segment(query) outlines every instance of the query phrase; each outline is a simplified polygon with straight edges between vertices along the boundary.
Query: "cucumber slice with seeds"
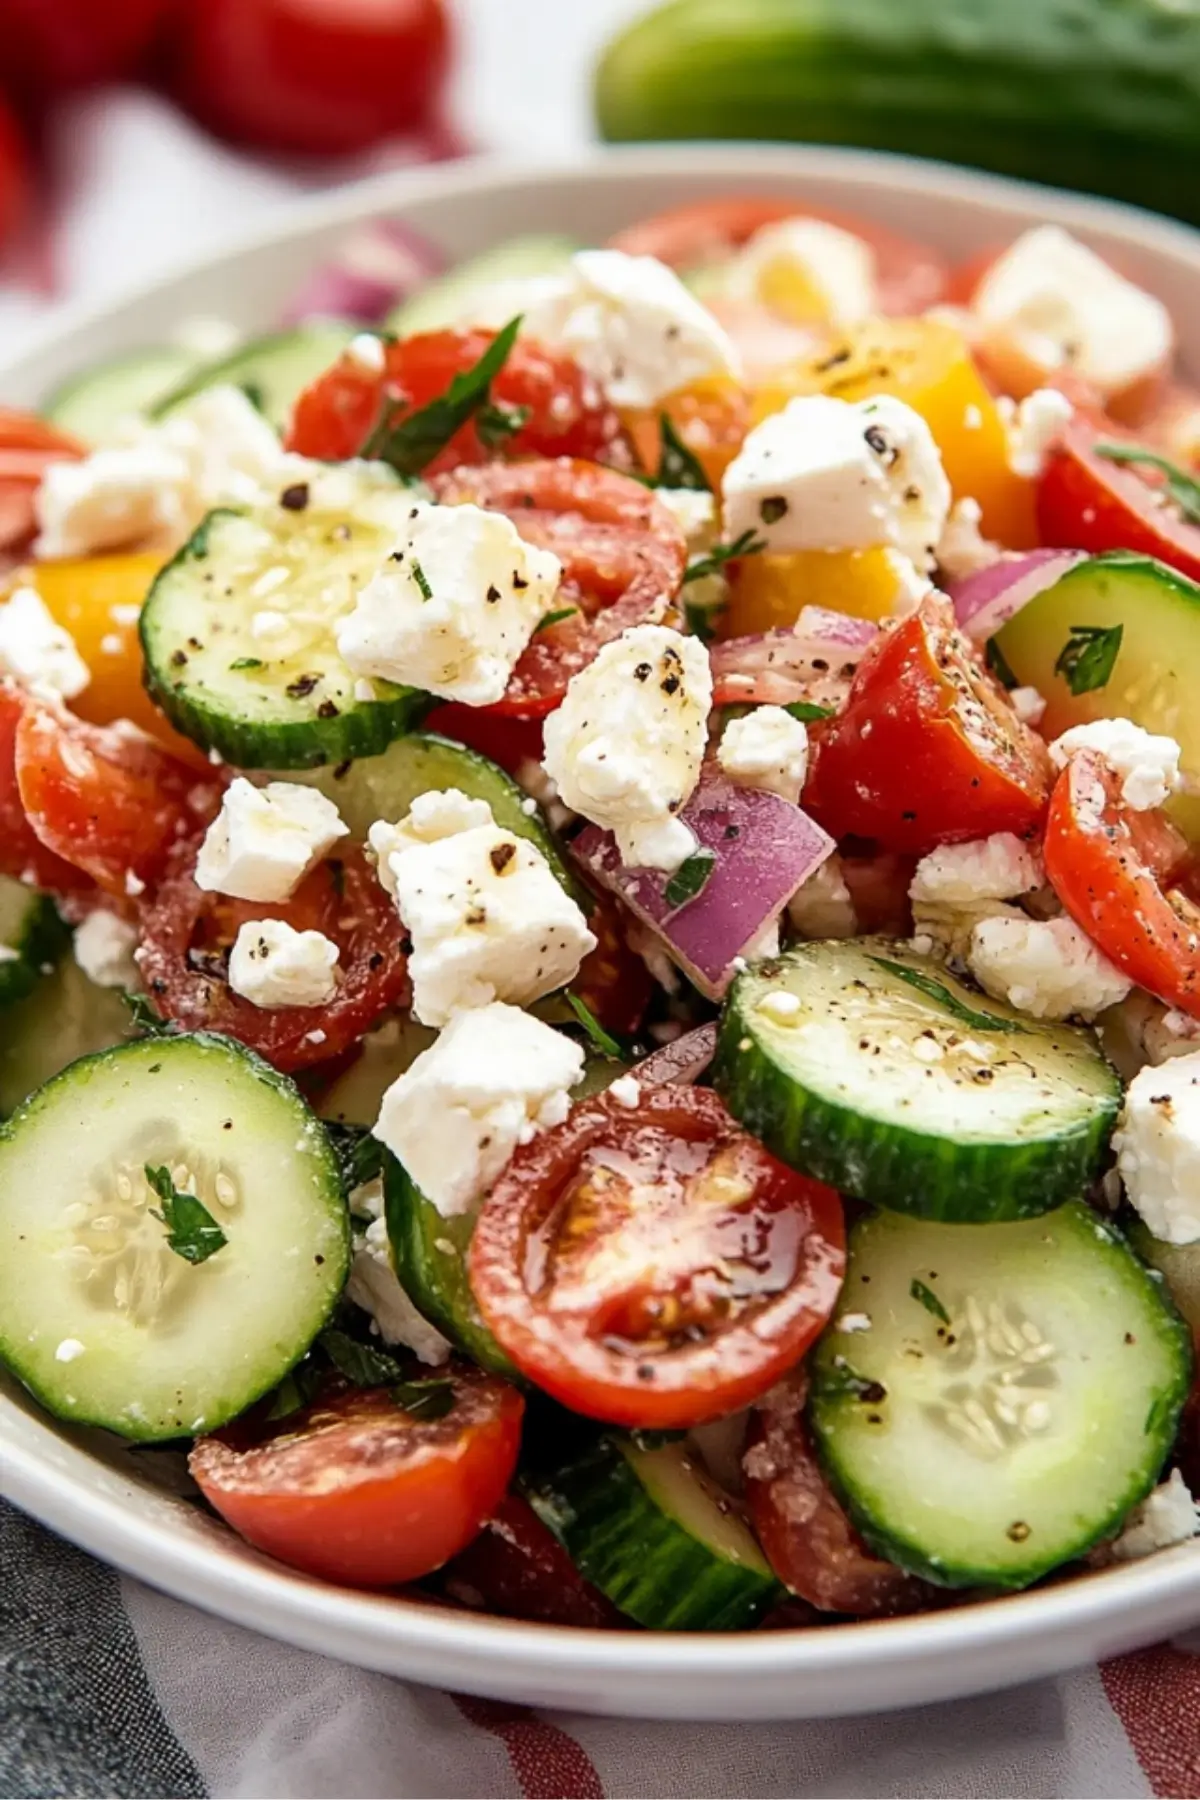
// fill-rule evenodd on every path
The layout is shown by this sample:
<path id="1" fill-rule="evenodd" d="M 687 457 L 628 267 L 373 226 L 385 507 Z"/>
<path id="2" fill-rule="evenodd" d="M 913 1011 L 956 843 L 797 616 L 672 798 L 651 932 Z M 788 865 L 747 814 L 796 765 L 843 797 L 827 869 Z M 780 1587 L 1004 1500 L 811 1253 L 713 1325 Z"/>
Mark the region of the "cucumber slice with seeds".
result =
<path id="1" fill-rule="evenodd" d="M 101 1425 L 131 1439 L 154 1441 L 207 1432 L 235 1417 L 276 1384 L 309 1347 L 337 1301 L 349 1268 L 349 1223 L 332 1146 L 292 1082 L 230 1039 L 199 1035 L 142 1040 L 74 1062 L 18 1109 L 0 1139 L 0 1357 L 53 1414 L 72 1422 Z M 227 1237 L 224 1246 L 195 1265 L 170 1248 L 145 1166 L 168 1168 L 176 1188 L 191 1188 Z"/>
<path id="2" fill-rule="evenodd" d="M 724 1010 L 713 1080 L 732 1112 L 781 1159 L 855 1197 L 925 1218 L 972 1222 L 1033 1217 L 1081 1194 L 1098 1168 L 1119 1108 L 1121 1086 L 1090 1031 L 1035 1021 L 969 988 L 941 966 L 890 939 L 806 943 L 746 971 L 735 983 Z"/>
<path id="3" fill-rule="evenodd" d="M 243 345 L 219 361 L 206 363 L 193 370 L 156 401 L 151 416 L 162 419 L 204 390 L 219 385 L 239 386 L 280 433 L 288 423 L 294 402 L 304 388 L 334 363 L 360 326 L 329 321 L 300 327 L 291 331 L 266 336 Z"/>
<path id="4" fill-rule="evenodd" d="M 948 1586 L 1023 1587 L 1112 1534 L 1154 1484 L 1169 1453 L 1192 1376 L 1191 1336 L 1161 1286 L 1114 1229 L 1083 1203 L 1073 1201 L 1048 1218 L 1003 1225 L 947 1227 L 878 1212 L 851 1230 L 848 1269 L 839 1309 L 811 1358 L 810 1418 L 821 1460 L 859 1531 L 874 1549 L 914 1574 Z M 852 1330 L 839 1330 L 839 1318 L 860 1314 Z"/>
<path id="5" fill-rule="evenodd" d="M 30 993 L 55 961 L 66 943 L 68 934 L 50 898 L 14 878 L 0 876 L 0 1007 L 7 1007 Z"/>
<path id="6" fill-rule="evenodd" d="M 94 445 L 104 442 L 119 421 L 144 415 L 197 369 L 200 361 L 193 353 L 179 346 L 163 346 L 109 360 L 93 367 L 56 389 L 43 410 L 53 423 Z"/>
<path id="7" fill-rule="evenodd" d="M 380 681 L 367 685 L 375 697 L 368 699 L 336 649 L 336 627 L 353 608 L 358 591 L 382 563 L 412 505 L 413 494 L 382 465 L 362 463 L 324 469 L 300 510 L 281 504 L 245 512 L 214 510 L 156 579 L 141 614 L 147 687 L 174 725 L 195 742 L 241 768 L 291 770 L 375 754 L 411 727 L 431 702 L 421 691 Z M 271 612 L 286 622 L 272 635 L 254 634 L 254 620 Z"/>
<path id="8" fill-rule="evenodd" d="M 28 995 L 5 1012 L 0 1023 L 0 1117 L 5 1117 L 38 1088 L 78 1058 L 121 1043 L 133 1034 L 132 1016 L 119 990 L 100 987 L 85 976 L 72 955 L 63 955 L 51 973 L 42 978 Z"/>

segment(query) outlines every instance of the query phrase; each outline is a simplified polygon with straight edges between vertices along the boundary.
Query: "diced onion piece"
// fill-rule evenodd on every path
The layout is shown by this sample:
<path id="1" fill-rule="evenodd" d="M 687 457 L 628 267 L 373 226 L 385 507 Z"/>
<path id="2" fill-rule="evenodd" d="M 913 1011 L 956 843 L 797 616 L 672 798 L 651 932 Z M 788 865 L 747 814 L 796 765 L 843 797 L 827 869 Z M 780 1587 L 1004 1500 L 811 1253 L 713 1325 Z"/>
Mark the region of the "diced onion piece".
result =
<path id="1" fill-rule="evenodd" d="M 420 288 L 444 266 L 443 259 L 427 240 L 399 221 L 376 220 L 353 232 L 331 260 L 318 266 L 306 280 L 285 314 L 284 323 L 290 326 L 322 317 L 372 323 L 380 321 L 392 308 Z"/>
<path id="2" fill-rule="evenodd" d="M 959 625 L 977 643 L 984 642 L 998 631 L 1029 601 L 1054 584 L 1086 557 L 1083 551 L 1044 548 L 1017 555 L 1007 555 L 988 567 L 953 584 L 950 593 Z"/>
<path id="3" fill-rule="evenodd" d="M 692 1085 L 705 1072 L 715 1055 L 718 1025 L 714 1022 L 697 1027 L 658 1049 L 636 1067 L 634 1074 L 640 1085 Z"/>

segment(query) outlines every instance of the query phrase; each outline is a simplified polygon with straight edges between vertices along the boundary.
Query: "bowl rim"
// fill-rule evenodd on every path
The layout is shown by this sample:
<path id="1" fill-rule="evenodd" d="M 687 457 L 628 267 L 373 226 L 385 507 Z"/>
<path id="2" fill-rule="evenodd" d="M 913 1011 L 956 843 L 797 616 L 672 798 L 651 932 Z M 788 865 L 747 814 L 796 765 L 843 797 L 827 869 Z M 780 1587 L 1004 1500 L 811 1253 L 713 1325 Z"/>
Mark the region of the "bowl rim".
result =
<path id="1" fill-rule="evenodd" d="M 636 1716 L 682 1717 L 771 1718 L 852 1712 L 972 1692 L 1064 1668 L 1079 1654 L 1061 1649 L 1063 1640 L 1107 1630 L 1114 1651 L 1137 1641 L 1139 1632 L 1165 1634 L 1200 1621 L 1200 1543 L 1030 1591 L 928 1614 L 780 1632 L 665 1634 L 554 1627 L 465 1612 L 327 1585 L 288 1570 L 232 1539 L 223 1552 L 207 1537 L 146 1520 L 117 1493 L 86 1488 L 59 1459 L 13 1437 L 4 1422 L 9 1402 L 0 1394 L 0 1492 L 73 1542 L 170 1594 L 307 1649 L 440 1686 Z M 985 211 L 1023 206 L 1046 220 L 1097 231 L 1174 259 L 1200 275 L 1200 231 L 1127 205 L 914 158 L 863 150 L 709 143 L 597 147 L 553 160 L 487 156 L 390 172 L 286 204 L 274 220 L 231 235 L 220 248 L 178 260 L 152 278 L 96 300 L 68 303 L 0 364 L 0 379 L 121 310 L 202 272 L 235 267 L 244 253 L 421 204 L 571 179 L 590 187 L 625 178 L 687 175 L 729 186 L 760 176 L 833 179 L 877 212 L 882 188 L 971 202 Z M 926 1677 L 890 1693 L 874 1688 L 906 1663 L 925 1667 Z M 589 1680 L 622 1692 L 619 1702 L 589 1694 Z M 56 1423 L 38 1410 L 37 1422 L 62 1443 Z M 785 1683 L 808 1684 L 789 1704 Z"/>

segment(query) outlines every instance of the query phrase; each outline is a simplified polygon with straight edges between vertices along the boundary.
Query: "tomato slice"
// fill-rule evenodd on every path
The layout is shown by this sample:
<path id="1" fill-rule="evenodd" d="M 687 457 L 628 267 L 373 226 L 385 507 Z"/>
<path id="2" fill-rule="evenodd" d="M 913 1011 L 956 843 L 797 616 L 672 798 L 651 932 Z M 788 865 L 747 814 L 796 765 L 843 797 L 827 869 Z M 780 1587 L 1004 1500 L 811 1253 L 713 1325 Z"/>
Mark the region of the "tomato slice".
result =
<path id="1" fill-rule="evenodd" d="M 1135 443 L 1117 428 L 1100 428 L 1079 420 L 1068 427 L 1057 449 L 1051 454 L 1037 487 L 1037 511 L 1040 537 L 1046 545 L 1078 548 L 1094 553 L 1120 549 L 1151 555 L 1200 582 L 1200 527 L 1190 523 L 1165 499 L 1160 477 L 1132 465 L 1120 464 L 1096 454 L 1097 442 Z"/>
<path id="2" fill-rule="evenodd" d="M 28 704 L 28 696 L 12 682 L 0 681 L 0 873 L 60 894 L 85 891 L 94 887 L 90 877 L 44 844 L 29 821 L 21 796 L 16 769 L 16 743 L 18 730 Z"/>
<path id="3" fill-rule="evenodd" d="M 536 634 L 517 664 L 504 697 L 491 711 L 523 718 L 542 718 L 560 703 L 570 679 L 593 659 L 601 647 L 632 625 L 661 618 L 679 591 L 688 552 L 679 524 L 649 489 L 618 471 L 560 457 L 549 461 L 459 469 L 434 481 L 437 499 L 450 504 L 468 502 L 509 515 L 525 540 L 556 553 L 564 568 L 554 610 L 576 607 L 574 615 Z"/>
<path id="4" fill-rule="evenodd" d="M 254 1433 L 242 1422 L 219 1434 L 199 1440 L 189 1458 L 190 1471 L 210 1504 L 248 1541 L 287 1564 L 331 1581 L 366 1587 L 386 1587 L 417 1579 L 435 1570 L 470 1542 L 503 1496 L 515 1467 L 524 1403 L 517 1391 L 500 1379 L 461 1364 L 439 1372 L 453 1399 L 444 1417 L 421 1419 L 407 1412 L 386 1389 L 331 1391 L 294 1417 Z"/>
<path id="5" fill-rule="evenodd" d="M 1044 852 L 1048 877 L 1065 909 L 1108 957 L 1129 979 L 1178 1009 L 1200 1017 L 1200 908 L 1178 888 L 1162 885 L 1153 868 L 1155 839 L 1146 840 L 1146 826 L 1120 803 L 1120 779 L 1098 756 L 1088 752 L 1074 756 L 1055 784 L 1047 819 Z"/>
<path id="6" fill-rule="evenodd" d="M 616 898 L 607 892 L 593 894 L 588 924 L 598 942 L 583 960 L 571 990 L 581 999 L 605 1029 L 617 1036 L 635 1036 L 655 991 L 655 983 L 643 959 L 627 946 L 625 932 L 628 918 Z"/>
<path id="7" fill-rule="evenodd" d="M 802 1354 L 829 1316 L 845 1272 L 842 1206 L 834 1191 L 785 1167 L 736 1124 L 710 1090 L 669 1086 L 646 1089 L 632 1111 L 605 1094 L 576 1106 L 567 1121 L 518 1151 L 483 1206 L 472 1240 L 469 1279 L 484 1318 L 507 1353 L 528 1377 L 574 1411 L 628 1426 L 684 1428 L 735 1410 L 761 1395 Z"/>
<path id="8" fill-rule="evenodd" d="M 780 1581 L 819 1610 L 862 1617 L 883 1617 L 923 1610 L 938 1602 L 938 1590 L 872 1553 L 857 1534 L 821 1471 L 804 1418 L 808 1382 L 803 1370 L 795 1370 L 766 1396 L 752 1416 L 745 1459 L 746 1493 L 751 1520 L 763 1550 Z"/>
<path id="9" fill-rule="evenodd" d="M 633 1629 L 633 1622 L 578 1572 L 565 1548 L 520 1495 L 509 1492 L 477 1536 L 444 1571 L 445 1593 L 466 1605 L 509 1617 L 550 1624 L 597 1629 Z"/>
<path id="10" fill-rule="evenodd" d="M 524 764 L 541 762 L 544 748 L 540 721 L 519 719 L 484 708 L 470 707 L 460 703 L 445 703 L 437 706 L 423 718 L 422 730 L 463 744 L 494 762 L 515 776 Z"/>
<path id="11" fill-rule="evenodd" d="M 85 447 L 76 439 L 33 414 L 0 406 L 0 549 L 13 550 L 29 540 L 36 530 L 35 496 L 47 469 L 53 462 L 80 459 L 85 453 Z"/>
<path id="12" fill-rule="evenodd" d="M 378 421 L 385 403 L 398 402 L 417 410 L 445 393 L 454 378 L 477 363 L 497 334 L 473 329 L 422 333 L 388 344 L 384 372 L 371 371 L 347 354 L 305 389 L 294 406 L 287 447 L 322 460 L 342 460 L 358 455 Z M 618 415 L 575 362 L 522 337 L 514 345 L 491 390 L 493 404 L 530 409 L 525 425 L 494 449 L 484 444 L 473 421 L 462 427 L 430 464 L 427 474 L 502 457 L 570 456 L 628 466 L 632 457 Z"/>
<path id="13" fill-rule="evenodd" d="M 930 595 L 916 611 L 880 635 L 861 660 L 844 712 L 813 730 L 814 751 L 804 802 L 835 837 L 854 834 L 893 850 L 922 855 L 941 843 L 979 839 L 1000 831 L 1026 836 L 1039 827 L 1049 788 L 1049 759 L 1042 741 L 1018 719 L 1004 691 L 983 668 L 956 627 L 948 601 Z"/>
<path id="14" fill-rule="evenodd" d="M 408 982 L 400 928 L 395 911 L 360 846 L 348 846 L 313 870 L 286 903 L 276 905 L 238 900 L 197 888 L 193 878 L 197 844 L 184 845 L 143 912 L 140 967 L 155 1009 L 187 1030 L 213 1030 L 236 1038 L 282 1069 L 291 1071 L 335 1057 L 355 1043 L 388 1008 L 407 999 Z M 234 993 L 227 983 L 228 954 L 242 924 L 266 918 L 283 919 L 297 930 L 317 929 L 339 946 L 339 969 L 336 996 L 324 1006 L 262 1008 Z"/>
<path id="15" fill-rule="evenodd" d="M 15 771 L 21 802 L 32 830 L 44 846 L 91 877 L 106 892 L 120 896 L 136 894 L 160 876 L 174 843 L 213 816 L 219 797 L 219 784 L 204 779 L 136 730 L 93 726 L 45 703 L 27 699 L 15 735 Z"/>

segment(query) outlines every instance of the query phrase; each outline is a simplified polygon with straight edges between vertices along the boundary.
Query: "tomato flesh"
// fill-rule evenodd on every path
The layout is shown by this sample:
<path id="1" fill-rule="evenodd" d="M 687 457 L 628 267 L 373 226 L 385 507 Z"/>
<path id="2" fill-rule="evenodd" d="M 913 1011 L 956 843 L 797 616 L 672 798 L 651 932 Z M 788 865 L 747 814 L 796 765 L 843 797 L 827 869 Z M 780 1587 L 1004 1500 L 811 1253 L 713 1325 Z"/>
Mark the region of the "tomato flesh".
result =
<path id="1" fill-rule="evenodd" d="M 520 1494 L 508 1493 L 478 1535 L 445 1571 L 445 1592 L 463 1603 L 505 1616 L 544 1623 L 594 1629 L 630 1629 L 633 1623 L 580 1574 L 563 1546 Z"/>
<path id="2" fill-rule="evenodd" d="M 0 407 L 0 549 L 13 550 L 29 541 L 37 527 L 35 496 L 48 467 L 56 461 L 77 460 L 85 454 L 82 443 L 32 414 L 15 409 Z M 3 114 L 0 110 L 0 242 L 17 217 L 14 198 L 5 193 Z"/>
<path id="3" fill-rule="evenodd" d="M 1200 530 L 1163 502 L 1163 490 L 1150 471 L 1144 476 L 1132 466 L 1117 463 L 1096 453 L 1096 442 L 1134 443 L 1117 428 L 1102 429 L 1080 422 L 1069 426 L 1058 448 L 1050 456 L 1037 488 L 1037 512 L 1041 540 L 1048 545 L 1082 549 L 1094 554 L 1115 550 L 1146 553 L 1200 582 Z"/>
<path id="4" fill-rule="evenodd" d="M 577 1412 L 628 1426 L 686 1427 L 722 1415 L 759 1397 L 802 1354 L 829 1316 L 845 1270 L 841 1203 L 835 1192 L 785 1167 L 734 1122 L 715 1093 L 695 1088 L 659 1087 L 644 1091 L 634 1111 L 606 1095 L 579 1104 L 566 1122 L 518 1151 L 483 1206 L 472 1241 L 469 1278 L 483 1315 L 506 1352 L 530 1379 Z"/>
<path id="5" fill-rule="evenodd" d="M 502 1498 L 516 1465 L 524 1402 L 509 1384 L 464 1365 L 443 1371 L 453 1390 L 453 1408 L 441 1419 L 423 1421 L 407 1413 L 385 1389 L 335 1392 L 249 1441 L 244 1423 L 195 1444 L 189 1468 L 208 1501 L 245 1539 L 289 1565 L 330 1581 L 365 1587 L 388 1587 L 427 1576 L 468 1544 Z"/>
<path id="6" fill-rule="evenodd" d="M 12 682 L 0 681 L 0 873 L 61 895 L 94 888 L 89 876 L 46 846 L 31 825 L 22 802 L 16 771 L 16 736 L 28 703 L 27 696 Z"/>

